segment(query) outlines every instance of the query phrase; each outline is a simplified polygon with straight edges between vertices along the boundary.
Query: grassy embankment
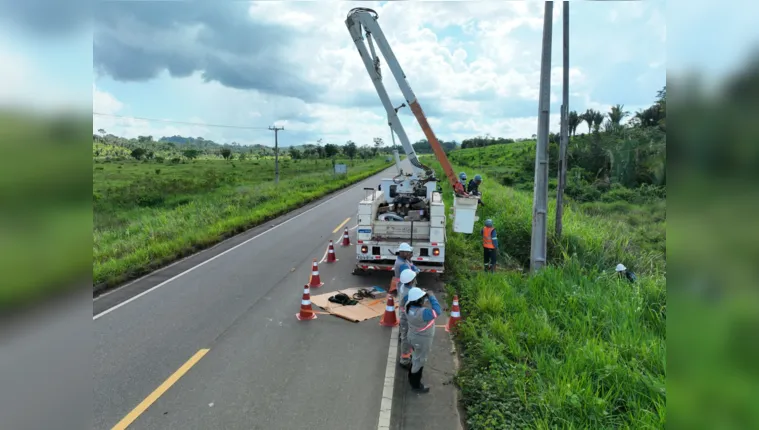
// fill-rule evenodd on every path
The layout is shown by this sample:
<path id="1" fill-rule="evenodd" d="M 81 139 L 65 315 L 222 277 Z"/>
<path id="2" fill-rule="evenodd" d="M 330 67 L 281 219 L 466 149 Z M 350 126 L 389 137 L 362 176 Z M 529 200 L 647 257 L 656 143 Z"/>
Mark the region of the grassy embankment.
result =
<path id="1" fill-rule="evenodd" d="M 482 173 L 485 207 L 477 211 L 481 219 L 474 228 L 479 231 L 485 218 L 492 218 L 499 234 L 501 268 L 494 276 L 482 273 L 482 254 L 480 237 L 450 233 L 447 246 L 448 286 L 459 294 L 465 323 L 456 337 L 462 351 L 462 364 L 457 380 L 462 392 L 470 429 L 517 428 L 662 428 L 665 421 L 665 364 L 666 308 L 664 245 L 664 202 L 647 187 L 634 190 L 615 187 L 591 202 L 571 201 L 564 213 L 564 237 L 558 242 L 554 234 L 555 191 L 549 205 L 549 267 L 534 277 L 527 277 L 531 231 L 532 195 L 529 177 L 521 167 L 528 164 L 530 142 L 456 151 L 450 155 L 457 172 Z M 616 278 L 613 267 L 620 261 L 640 276 L 635 286 Z M 583 184 L 574 184 L 567 194 L 580 193 Z M 518 183 L 515 190 L 501 183 Z M 444 187 L 451 205 L 450 187 Z"/>
<path id="2" fill-rule="evenodd" d="M 332 162 L 327 160 L 280 161 L 280 185 L 273 184 L 273 161 L 265 159 L 226 162 L 222 160 L 197 160 L 179 164 L 150 162 L 95 162 L 93 169 L 94 242 L 93 257 L 94 285 L 110 286 L 141 275 L 303 205 L 313 200 L 365 178 L 390 166 L 382 157 L 364 161 L 348 162 L 348 175 L 332 175 Z"/>
<path id="3" fill-rule="evenodd" d="M 92 222 L 89 192 L 90 180 L 86 162 L 82 163 L 79 150 L 86 149 L 87 120 L 76 116 L 49 116 L 17 109 L 0 108 L 0 157 L 3 174 L 0 180 L 0 199 L 3 203 L 3 209 L 0 213 L 0 269 L 4 277 L 0 285 L 0 317 L 14 311 L 19 311 L 38 302 L 68 291 L 85 281 L 89 275 L 91 260 L 89 240 Z"/>

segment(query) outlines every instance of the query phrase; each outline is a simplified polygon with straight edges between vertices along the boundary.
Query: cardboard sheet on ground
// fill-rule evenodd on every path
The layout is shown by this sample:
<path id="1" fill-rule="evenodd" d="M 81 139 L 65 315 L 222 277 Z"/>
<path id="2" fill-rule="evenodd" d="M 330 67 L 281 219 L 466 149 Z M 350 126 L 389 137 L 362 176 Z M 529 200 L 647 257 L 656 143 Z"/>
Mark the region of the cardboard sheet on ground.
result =
<path id="1" fill-rule="evenodd" d="M 385 310 L 386 293 L 375 293 L 376 299 L 366 298 L 358 301 L 357 305 L 352 305 L 346 306 L 330 302 L 329 298 L 337 294 L 342 293 L 352 298 L 354 294 L 358 292 L 360 288 L 356 287 L 336 291 L 315 296 L 311 296 L 312 303 L 329 313 L 354 322 L 359 322 L 381 316 Z"/>

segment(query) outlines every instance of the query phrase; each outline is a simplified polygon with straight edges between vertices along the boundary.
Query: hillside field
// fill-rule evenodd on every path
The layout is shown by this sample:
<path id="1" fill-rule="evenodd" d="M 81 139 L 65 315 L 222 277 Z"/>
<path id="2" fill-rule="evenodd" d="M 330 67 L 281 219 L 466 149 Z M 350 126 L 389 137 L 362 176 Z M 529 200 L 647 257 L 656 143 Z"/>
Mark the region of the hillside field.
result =
<path id="1" fill-rule="evenodd" d="M 280 160 L 280 184 L 274 185 L 274 161 L 267 158 L 229 161 L 218 159 L 183 160 L 175 163 L 152 160 L 111 162 L 95 160 L 93 164 L 93 273 L 95 285 L 111 286 L 141 275 L 206 247 L 371 175 L 390 166 L 383 156 L 365 160 L 336 160 L 348 164 L 348 175 L 333 175 L 332 160 Z"/>

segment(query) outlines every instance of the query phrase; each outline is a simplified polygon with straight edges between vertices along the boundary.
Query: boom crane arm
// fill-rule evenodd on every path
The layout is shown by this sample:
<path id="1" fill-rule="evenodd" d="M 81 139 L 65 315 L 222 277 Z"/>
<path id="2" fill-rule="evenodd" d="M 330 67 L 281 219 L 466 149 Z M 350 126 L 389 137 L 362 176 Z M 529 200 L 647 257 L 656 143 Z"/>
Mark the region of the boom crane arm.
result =
<path id="1" fill-rule="evenodd" d="M 437 138 L 429 124 L 417 99 L 406 79 L 406 77 L 377 21 L 378 17 L 377 13 L 372 9 L 359 7 L 351 10 L 348 15 L 345 23 L 362 58 L 364 64 L 373 82 L 384 107 L 387 111 L 390 128 L 397 134 L 406 153 L 416 172 L 423 169 L 428 176 L 434 176 L 434 171 L 420 163 L 413 148 L 384 87 L 379 66 L 379 58 L 375 52 L 372 37 L 376 42 L 377 46 L 387 62 L 390 69 L 398 84 L 407 104 L 416 118 L 445 174 L 456 194 L 467 196 L 466 191 L 456 176 L 450 163 Z M 366 34 L 371 53 L 367 50 L 362 33 L 362 28 Z"/>

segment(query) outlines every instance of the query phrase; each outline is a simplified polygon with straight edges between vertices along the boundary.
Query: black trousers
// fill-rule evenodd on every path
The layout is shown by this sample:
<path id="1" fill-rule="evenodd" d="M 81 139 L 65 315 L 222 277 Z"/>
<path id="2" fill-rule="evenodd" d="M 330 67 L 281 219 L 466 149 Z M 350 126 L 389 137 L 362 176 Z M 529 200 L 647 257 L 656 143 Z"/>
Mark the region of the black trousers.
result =
<path id="1" fill-rule="evenodd" d="M 487 248 L 483 247 L 484 253 L 484 263 L 487 268 L 494 268 L 496 264 L 497 256 L 497 250 L 494 248 Z"/>

